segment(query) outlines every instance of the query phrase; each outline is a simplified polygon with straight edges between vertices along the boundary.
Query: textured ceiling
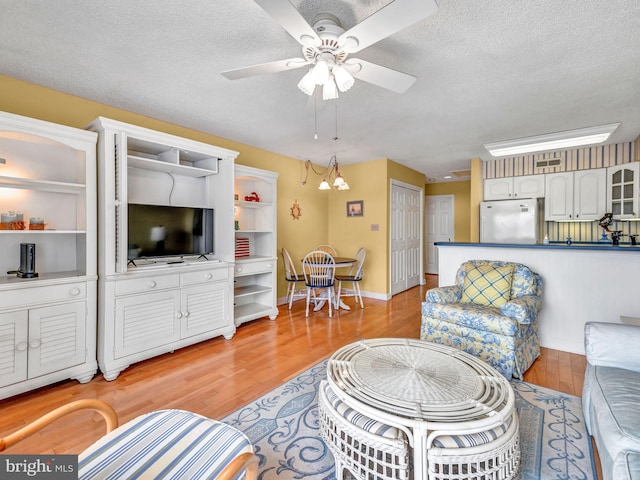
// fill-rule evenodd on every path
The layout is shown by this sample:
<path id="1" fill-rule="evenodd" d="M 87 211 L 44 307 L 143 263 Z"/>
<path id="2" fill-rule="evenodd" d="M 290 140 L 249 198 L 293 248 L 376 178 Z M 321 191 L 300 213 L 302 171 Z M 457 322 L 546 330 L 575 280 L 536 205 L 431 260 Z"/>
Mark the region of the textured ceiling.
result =
<path id="1" fill-rule="evenodd" d="M 450 172 L 468 170 L 471 157 L 489 158 L 483 143 L 601 124 L 622 122 L 610 143 L 634 140 L 640 133 L 640 1 L 634 0 L 439 0 L 439 12 L 357 53 L 363 59 L 414 75 L 419 79 L 405 94 L 398 94 L 361 81 L 337 100 L 337 141 L 335 102 L 317 101 L 317 130 L 319 138 L 314 140 L 314 101 L 295 87 L 306 69 L 231 81 L 220 75 L 222 71 L 299 56 L 300 45 L 252 0 L 0 0 L 0 73 L 9 76 L 295 158 L 326 164 L 334 152 L 342 165 L 387 157 L 438 180 Z M 318 12 L 335 14 L 347 30 L 390 2 L 377 0 L 291 0 L 309 22 Z"/>

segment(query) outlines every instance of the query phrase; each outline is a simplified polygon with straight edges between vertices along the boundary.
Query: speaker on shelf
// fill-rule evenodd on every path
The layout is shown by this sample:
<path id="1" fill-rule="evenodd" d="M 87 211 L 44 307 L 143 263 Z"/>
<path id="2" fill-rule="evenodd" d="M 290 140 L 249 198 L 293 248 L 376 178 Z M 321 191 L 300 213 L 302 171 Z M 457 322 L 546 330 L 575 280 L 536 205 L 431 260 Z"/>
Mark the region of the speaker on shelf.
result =
<path id="1" fill-rule="evenodd" d="M 34 243 L 20 243 L 20 266 L 18 271 L 17 276 L 21 278 L 33 278 L 38 276 L 38 274 L 35 270 L 35 253 L 36 247 Z"/>

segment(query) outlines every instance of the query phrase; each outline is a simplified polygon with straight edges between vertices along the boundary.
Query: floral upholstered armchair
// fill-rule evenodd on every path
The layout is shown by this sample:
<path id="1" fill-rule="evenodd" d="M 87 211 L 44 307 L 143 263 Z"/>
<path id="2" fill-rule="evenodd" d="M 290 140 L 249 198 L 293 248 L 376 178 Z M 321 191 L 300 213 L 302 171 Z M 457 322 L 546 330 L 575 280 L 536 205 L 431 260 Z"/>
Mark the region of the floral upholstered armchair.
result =
<path id="1" fill-rule="evenodd" d="M 525 265 L 499 261 L 471 260 L 462 264 L 456 275 L 456 285 L 436 288 L 426 292 L 426 300 L 422 305 L 421 339 L 456 347 L 486 361 L 508 378 L 515 377 L 522 379 L 524 373 L 540 354 L 537 330 L 537 317 L 542 305 L 542 278 Z"/>

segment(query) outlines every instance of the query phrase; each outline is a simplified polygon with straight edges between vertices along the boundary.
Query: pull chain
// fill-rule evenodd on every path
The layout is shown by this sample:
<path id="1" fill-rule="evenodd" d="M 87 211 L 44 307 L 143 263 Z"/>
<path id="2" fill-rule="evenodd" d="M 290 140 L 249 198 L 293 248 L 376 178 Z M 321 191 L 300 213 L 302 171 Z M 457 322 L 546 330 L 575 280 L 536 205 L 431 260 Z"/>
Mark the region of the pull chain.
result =
<path id="1" fill-rule="evenodd" d="M 316 140 L 318 139 L 317 128 L 317 96 L 314 92 L 314 139 Z"/>

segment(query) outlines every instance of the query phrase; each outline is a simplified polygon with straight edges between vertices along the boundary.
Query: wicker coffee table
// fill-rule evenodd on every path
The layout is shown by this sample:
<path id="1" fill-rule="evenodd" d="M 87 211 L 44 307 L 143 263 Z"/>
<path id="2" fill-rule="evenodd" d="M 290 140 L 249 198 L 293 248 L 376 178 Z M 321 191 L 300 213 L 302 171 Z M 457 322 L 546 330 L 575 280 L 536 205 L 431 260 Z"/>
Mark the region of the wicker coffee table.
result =
<path id="1" fill-rule="evenodd" d="M 505 378 L 485 362 L 454 348 L 415 339 L 384 338 L 359 341 L 340 348 L 329 359 L 325 389 L 320 397 L 321 432 L 337 460 L 337 467 L 346 468 L 357 477 L 380 476 L 384 478 L 386 466 L 360 468 L 368 459 L 361 454 L 368 449 L 368 442 L 377 443 L 377 438 L 368 438 L 373 430 L 406 442 L 413 461 L 413 479 L 441 479 L 494 478 L 507 479 L 516 478 L 520 459 L 518 426 L 513 389 Z M 379 451 L 369 450 L 369 459 L 387 457 L 386 450 Z M 352 441 L 357 444 L 357 450 L 346 444 Z M 391 434 L 380 426 L 394 429 Z M 392 475 L 404 477 L 403 472 Z M 338 479 L 343 474 L 337 471 Z"/>

